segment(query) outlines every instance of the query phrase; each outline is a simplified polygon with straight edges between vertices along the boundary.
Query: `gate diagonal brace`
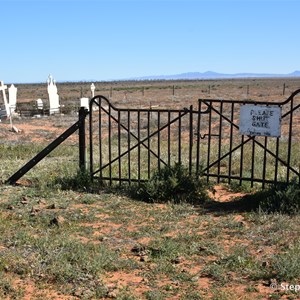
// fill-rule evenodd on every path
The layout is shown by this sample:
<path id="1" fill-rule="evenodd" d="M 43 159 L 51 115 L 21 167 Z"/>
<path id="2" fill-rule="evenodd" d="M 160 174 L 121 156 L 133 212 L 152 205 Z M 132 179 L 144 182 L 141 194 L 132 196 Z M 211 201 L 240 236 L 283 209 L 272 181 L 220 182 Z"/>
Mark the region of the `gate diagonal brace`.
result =
<path id="1" fill-rule="evenodd" d="M 98 173 L 105 168 L 121 158 L 130 152 L 137 147 L 145 142 L 158 133 L 166 128 L 171 124 L 175 122 L 180 119 L 190 111 L 187 110 L 181 114 L 177 117 L 172 120 L 167 124 L 157 130 L 142 140 L 140 141 L 129 149 L 108 163 L 103 166 L 98 170 L 93 173 L 93 175 L 97 174 Z"/>
<path id="2" fill-rule="evenodd" d="M 102 110 L 111 118 L 118 124 L 120 124 L 120 128 L 121 127 L 125 130 L 133 137 L 139 142 L 140 142 L 140 139 L 133 133 L 124 125 L 118 120 L 108 112 L 105 108 L 101 107 Z M 141 144 L 147 149 L 149 150 L 151 154 L 152 154 L 158 159 L 166 166 L 167 166 L 167 163 L 165 162 L 160 158 L 159 158 L 157 154 L 143 142 Z M 118 159 L 122 157 L 120 156 L 116 158 Z M 166 124 L 169 125 L 169 124 L 170 123 Z M 103 169 L 102 167 L 101 169 Z"/>
<path id="3" fill-rule="evenodd" d="M 18 180 L 30 170 L 44 158 L 58 146 L 71 135 L 75 132 L 81 127 L 84 122 L 85 118 L 88 114 L 88 111 L 84 110 L 83 114 L 80 116 L 79 120 L 75 123 L 45 148 L 39 153 L 20 169 L 7 180 L 6 183 L 12 185 L 16 184 L 17 180 Z"/>
<path id="4" fill-rule="evenodd" d="M 258 141 L 255 138 L 255 136 L 251 136 L 247 135 L 248 139 L 230 151 L 225 154 L 216 161 L 212 163 L 206 168 L 202 171 L 205 171 L 209 169 L 213 166 L 218 163 L 232 153 L 247 143 L 252 140 L 269 154 L 276 159 L 285 166 L 291 171 L 295 173 L 295 174 L 299 176 L 300 174 L 297 170 L 290 166 L 289 166 L 287 162 L 286 162 L 271 151 Z M 217 114 L 223 118 L 236 128 L 239 129 L 239 126 L 224 116 L 210 104 L 204 102 L 210 109 L 217 113 Z"/>

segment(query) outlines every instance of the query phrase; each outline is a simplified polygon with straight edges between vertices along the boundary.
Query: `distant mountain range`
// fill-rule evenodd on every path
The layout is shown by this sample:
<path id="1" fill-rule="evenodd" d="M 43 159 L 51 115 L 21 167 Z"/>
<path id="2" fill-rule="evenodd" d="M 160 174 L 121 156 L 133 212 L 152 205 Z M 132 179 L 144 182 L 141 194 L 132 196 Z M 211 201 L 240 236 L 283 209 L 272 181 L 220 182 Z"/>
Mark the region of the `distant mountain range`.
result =
<path id="1" fill-rule="evenodd" d="M 226 74 L 209 71 L 208 71 L 203 73 L 199 72 L 192 72 L 170 75 L 145 76 L 142 77 L 130 78 L 130 80 L 177 80 L 181 79 L 185 80 L 208 79 L 223 79 L 244 78 L 277 78 L 284 77 L 282 78 L 289 77 L 300 77 L 300 71 L 295 71 L 291 73 L 287 74 L 282 74 L 248 73 Z"/>

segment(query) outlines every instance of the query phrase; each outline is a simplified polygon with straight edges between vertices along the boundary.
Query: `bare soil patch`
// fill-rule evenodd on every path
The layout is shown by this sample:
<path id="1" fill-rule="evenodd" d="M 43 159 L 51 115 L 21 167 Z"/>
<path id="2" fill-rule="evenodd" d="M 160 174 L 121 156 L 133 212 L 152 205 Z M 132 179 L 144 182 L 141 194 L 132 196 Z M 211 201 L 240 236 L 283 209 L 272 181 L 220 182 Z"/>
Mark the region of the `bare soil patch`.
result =
<path id="1" fill-rule="evenodd" d="M 299 217 L 261 215 L 252 212 L 245 200 L 248 193 L 232 191 L 227 185 L 217 185 L 208 192 L 212 201 L 203 207 L 189 205 L 153 204 L 140 202 L 107 192 L 96 194 L 84 192 L 44 189 L 37 187 L 29 179 L 21 178 L 16 187 L 0 186 L 1 195 L 0 200 L 0 258 L 5 256 L 0 265 L 0 293 L 2 299 L 181 299 L 299 299 L 299 293 L 279 289 L 281 281 L 277 281 L 277 288 L 271 289 L 272 277 L 268 272 L 274 262 L 273 258 L 291 249 L 298 237 Z M 135 105 L 186 106 L 195 102 L 202 97 L 244 98 L 282 100 L 282 83 L 287 80 L 254 80 L 245 81 L 171 82 L 150 83 L 114 83 L 112 93 L 110 84 L 99 84 L 98 92 L 111 98 L 116 105 L 125 106 Z M 21 144 L 46 145 L 76 121 L 77 115 L 51 117 L 39 119 L 15 119 L 14 124 L 21 132 L 13 133 L 8 120 L 0 123 L 0 141 L 9 145 Z M 73 103 L 80 92 L 80 84 L 64 84 L 62 88 L 62 101 Z M 81 265 L 75 251 L 83 254 L 91 251 L 85 261 L 97 267 L 71 270 L 70 264 Z M 71 249 L 75 253 L 61 265 L 59 259 L 64 259 L 59 255 L 67 248 L 67 240 L 77 246 Z M 51 262 L 61 268 L 61 275 L 70 266 L 70 273 L 60 278 L 51 267 Z M 32 98 L 38 94 L 37 89 L 32 96 L 29 86 L 21 97 Z M 289 82 L 290 90 L 295 90 L 299 84 L 297 80 Z M 50 221 L 60 216 L 65 220 L 54 225 Z M 101 252 L 105 254 L 96 261 L 88 260 Z M 77 143 L 78 135 L 73 135 L 68 143 Z M 295 278 L 288 284 L 300 284 L 300 278 Z M 59 241 L 66 241 L 56 248 L 50 248 Z M 23 230 L 18 236 L 14 231 L 26 228 L 27 236 Z M 171 88 L 174 84 L 178 86 L 173 96 Z M 88 85 L 83 83 L 84 92 L 88 93 Z M 250 95 L 245 94 L 250 84 Z M 49 242 L 46 238 L 48 234 L 52 238 Z M 46 249 L 41 247 L 48 242 Z M 265 277 L 261 274 L 266 271 Z"/>

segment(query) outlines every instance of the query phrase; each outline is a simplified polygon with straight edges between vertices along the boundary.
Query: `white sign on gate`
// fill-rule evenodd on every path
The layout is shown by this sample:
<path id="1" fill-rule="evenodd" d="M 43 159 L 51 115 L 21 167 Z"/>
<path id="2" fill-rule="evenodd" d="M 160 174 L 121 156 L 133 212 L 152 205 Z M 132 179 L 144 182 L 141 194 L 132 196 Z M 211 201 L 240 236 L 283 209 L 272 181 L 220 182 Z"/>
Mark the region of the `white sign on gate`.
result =
<path id="1" fill-rule="evenodd" d="M 240 119 L 239 130 L 240 134 L 244 135 L 257 136 L 264 136 L 281 137 L 281 107 L 277 106 L 250 105 L 241 105 L 240 110 Z"/>

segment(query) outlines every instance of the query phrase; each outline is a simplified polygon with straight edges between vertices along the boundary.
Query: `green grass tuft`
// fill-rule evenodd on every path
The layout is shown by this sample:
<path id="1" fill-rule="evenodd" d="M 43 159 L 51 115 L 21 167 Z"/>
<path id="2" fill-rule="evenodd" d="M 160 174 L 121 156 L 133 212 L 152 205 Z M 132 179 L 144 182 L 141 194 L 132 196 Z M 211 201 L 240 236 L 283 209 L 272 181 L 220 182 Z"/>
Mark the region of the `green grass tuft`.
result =
<path id="1" fill-rule="evenodd" d="M 177 162 L 174 166 L 168 166 L 163 168 L 159 171 L 155 172 L 148 182 L 142 184 L 140 188 L 137 189 L 135 196 L 142 200 L 150 202 L 155 202 L 188 203 L 199 204 L 204 202 L 208 197 L 205 184 L 199 179 L 189 174 L 189 170 Z"/>

